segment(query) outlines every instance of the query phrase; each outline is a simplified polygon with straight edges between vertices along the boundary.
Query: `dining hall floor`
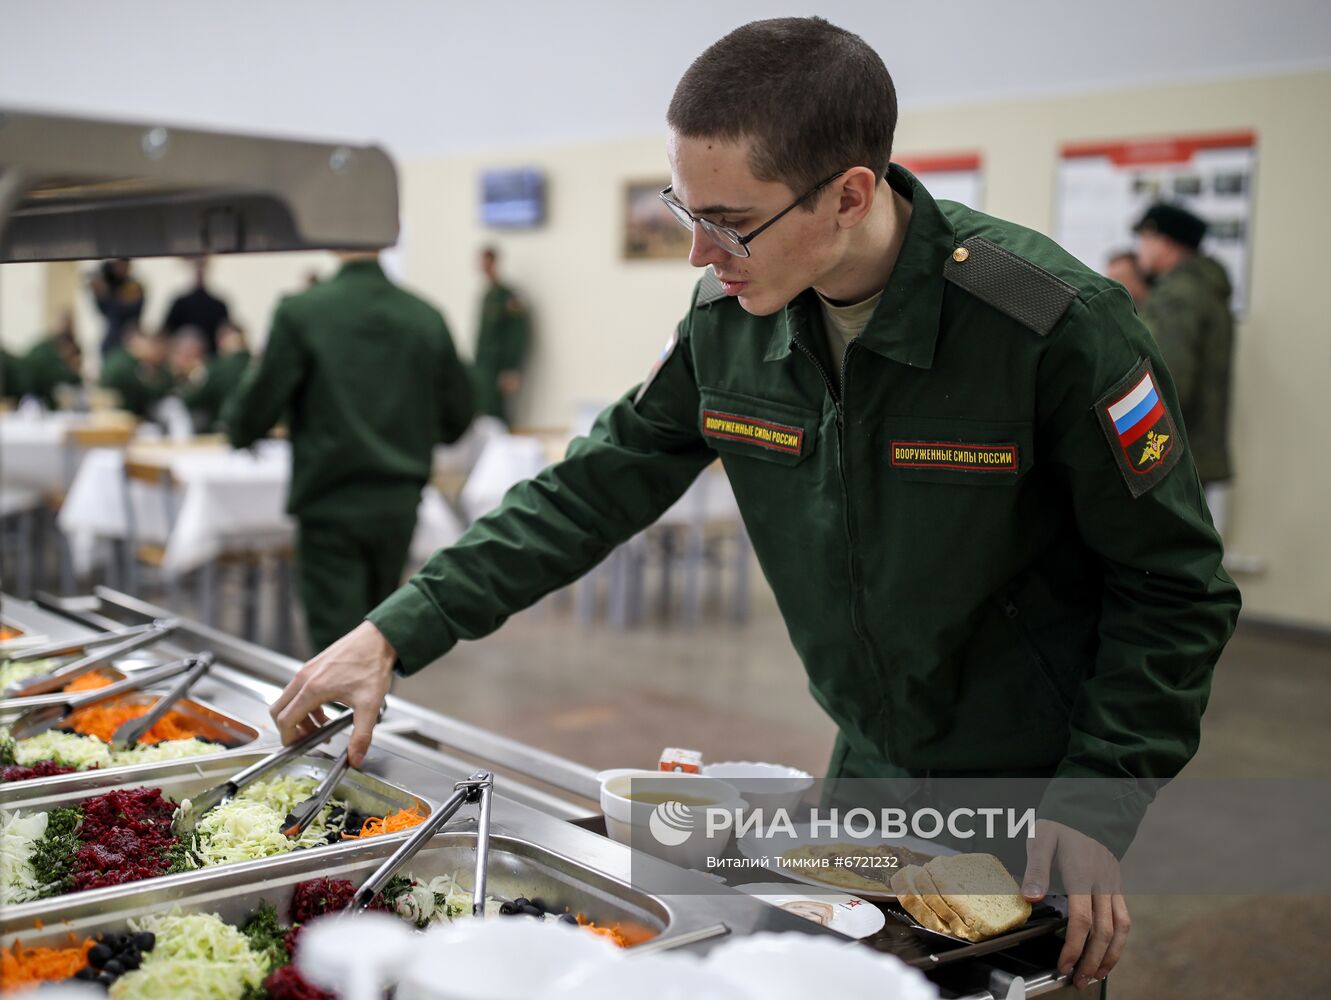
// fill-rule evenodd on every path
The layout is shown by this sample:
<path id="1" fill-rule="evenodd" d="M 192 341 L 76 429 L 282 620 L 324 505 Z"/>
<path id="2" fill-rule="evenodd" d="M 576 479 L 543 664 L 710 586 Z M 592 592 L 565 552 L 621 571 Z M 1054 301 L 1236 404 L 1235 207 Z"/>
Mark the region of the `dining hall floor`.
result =
<path id="1" fill-rule="evenodd" d="M 808 693 L 804 672 L 790 645 L 772 599 L 759 580 L 748 625 L 708 619 L 694 629 L 654 624 L 627 631 L 579 627 L 558 603 L 517 616 L 490 639 L 461 645 L 440 663 L 399 683 L 395 692 L 427 706 L 597 768 L 653 765 L 663 746 L 699 748 L 709 760 L 767 760 L 824 773 L 835 730 Z M 1150 1000 L 1311 997 L 1331 993 L 1331 965 L 1325 961 L 1331 933 L 1331 897 L 1292 897 L 1130 896 L 1133 927 L 1127 953 L 1111 981 L 1111 997 Z M 1199 752 L 1185 773 L 1192 776 L 1326 775 L 1331 765 L 1331 732 L 1326 713 L 1331 700 L 1331 644 L 1240 626 L 1217 669 Z"/>

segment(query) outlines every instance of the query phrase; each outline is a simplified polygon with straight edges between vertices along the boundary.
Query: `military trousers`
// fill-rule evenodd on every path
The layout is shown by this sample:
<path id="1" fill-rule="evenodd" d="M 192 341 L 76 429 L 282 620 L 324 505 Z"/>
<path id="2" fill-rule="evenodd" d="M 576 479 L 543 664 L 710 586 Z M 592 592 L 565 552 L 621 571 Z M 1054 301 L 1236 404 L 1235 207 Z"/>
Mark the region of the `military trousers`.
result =
<path id="1" fill-rule="evenodd" d="M 366 615 L 400 586 L 416 522 L 415 508 L 399 515 L 357 519 L 319 520 L 299 519 L 298 524 L 296 559 L 297 590 L 305 615 L 311 655 L 316 654 L 359 625 Z"/>

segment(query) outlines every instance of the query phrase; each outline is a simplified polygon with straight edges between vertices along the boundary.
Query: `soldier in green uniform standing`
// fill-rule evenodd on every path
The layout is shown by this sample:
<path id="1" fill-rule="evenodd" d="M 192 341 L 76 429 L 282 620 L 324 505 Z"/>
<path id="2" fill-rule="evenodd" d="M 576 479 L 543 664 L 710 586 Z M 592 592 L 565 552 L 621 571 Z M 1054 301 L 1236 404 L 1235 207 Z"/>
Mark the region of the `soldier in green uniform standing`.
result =
<path id="1" fill-rule="evenodd" d="M 1138 259 L 1155 284 L 1140 314 L 1156 340 L 1173 377 L 1192 454 L 1217 528 L 1223 531 L 1228 485 L 1232 475 L 1229 447 L 1229 409 L 1235 326 L 1230 308 L 1232 286 L 1222 263 L 1198 251 L 1207 228 L 1205 221 L 1180 206 L 1160 202 L 1147 210 L 1134 229 L 1138 235 Z"/>
<path id="2" fill-rule="evenodd" d="M 510 401 L 521 388 L 523 364 L 529 341 L 530 319 L 526 304 L 510 287 L 498 279 L 498 251 L 488 246 L 481 251 L 481 266 L 487 285 L 481 306 L 481 315 L 473 368 L 477 398 L 477 413 L 498 417 L 510 425 Z"/>
<path id="3" fill-rule="evenodd" d="M 1206 513 L 1170 373 L 1122 287 L 1094 273 L 1039 233 L 933 198 L 918 180 L 890 160 L 897 101 L 888 71 L 861 39 L 814 17 L 746 24 L 706 50 L 679 82 L 667 116 L 673 185 L 661 195 L 693 236 L 690 262 L 708 270 L 650 375 L 606 410 L 562 462 L 521 485 L 334 646 L 305 665 L 271 709 L 285 740 L 305 730 L 328 699 L 354 706 L 353 761 L 363 754 L 392 673 L 422 670 L 462 640 L 486 636 L 514 612 L 576 578 L 670 507 L 702 470 L 721 457 L 758 556 L 819 701 L 841 730 L 828 772 L 837 778 L 949 774 L 1043 776 L 1054 793 L 1042 803 L 1022 892 L 1040 899 L 1054 870 L 1094 873 L 1069 892 L 1070 925 L 1059 965 L 1080 987 L 1107 974 L 1122 953 L 1130 924 L 1117 866 L 1145 806 L 1137 797 L 1115 800 L 1118 823 L 1085 834 L 1063 790 L 1084 779 L 1127 781 L 1171 778 L 1195 752 L 1213 667 L 1234 626 L 1240 596 L 1221 566 L 1222 545 Z"/>
<path id="4" fill-rule="evenodd" d="M 100 385 L 116 392 L 120 398 L 122 408 L 142 419 L 151 418 L 154 407 L 172 391 L 174 380 L 167 363 L 167 344 L 162 336 L 148 333 L 140 329 L 135 321 L 128 321 L 122 329 L 121 346 L 113 348 L 104 358 L 100 378 Z"/>
<path id="5" fill-rule="evenodd" d="M 320 650 L 361 621 L 366 613 L 398 587 L 409 549 L 422 489 L 430 477 L 434 444 L 455 441 L 469 426 L 473 413 L 472 389 L 443 316 L 428 303 L 390 282 L 373 253 L 346 253 L 337 276 L 280 303 L 262 359 L 223 407 L 223 424 L 234 447 L 247 447 L 285 417 L 289 431 L 293 468 L 287 508 L 297 521 L 296 581 L 313 649 Z"/>

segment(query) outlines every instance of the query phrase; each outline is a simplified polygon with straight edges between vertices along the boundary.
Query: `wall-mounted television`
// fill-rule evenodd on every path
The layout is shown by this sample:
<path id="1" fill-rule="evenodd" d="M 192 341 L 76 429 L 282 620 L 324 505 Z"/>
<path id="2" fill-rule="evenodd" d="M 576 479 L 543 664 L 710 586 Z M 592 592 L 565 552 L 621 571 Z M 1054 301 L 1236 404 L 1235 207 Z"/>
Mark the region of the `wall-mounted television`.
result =
<path id="1" fill-rule="evenodd" d="M 545 218 L 545 176 L 542 171 L 530 168 L 486 170 L 482 175 L 481 221 L 484 225 L 503 228 L 529 228 L 541 225 Z"/>

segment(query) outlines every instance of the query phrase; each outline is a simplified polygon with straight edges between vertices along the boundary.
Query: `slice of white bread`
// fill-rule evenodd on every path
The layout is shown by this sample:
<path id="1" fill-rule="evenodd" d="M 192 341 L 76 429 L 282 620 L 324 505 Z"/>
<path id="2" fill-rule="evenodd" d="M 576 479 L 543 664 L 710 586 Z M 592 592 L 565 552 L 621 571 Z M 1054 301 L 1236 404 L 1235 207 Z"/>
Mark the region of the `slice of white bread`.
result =
<path id="1" fill-rule="evenodd" d="M 902 869 L 893 874 L 890 883 L 898 902 L 917 923 L 930 930 L 940 933 L 951 933 L 949 928 L 923 900 L 915 883 L 914 876 L 923 873 L 923 868 L 913 865 Z"/>
<path id="2" fill-rule="evenodd" d="M 945 903 L 961 919 L 965 932 L 956 935 L 974 941 L 983 940 L 1006 932 L 1025 923 L 1030 918 L 1031 906 L 1020 894 L 1018 885 L 999 860 L 991 854 L 966 854 L 932 859 L 924 867 L 925 876 L 930 879 Z M 916 877 L 916 885 L 923 885 L 922 879 Z M 932 905 L 927 893 L 924 900 Z"/>
<path id="3" fill-rule="evenodd" d="M 949 902 L 944 897 L 925 866 L 912 876 L 913 882 L 923 901 L 935 914 L 946 927 L 946 932 L 954 936 L 971 940 L 969 926 Z"/>

